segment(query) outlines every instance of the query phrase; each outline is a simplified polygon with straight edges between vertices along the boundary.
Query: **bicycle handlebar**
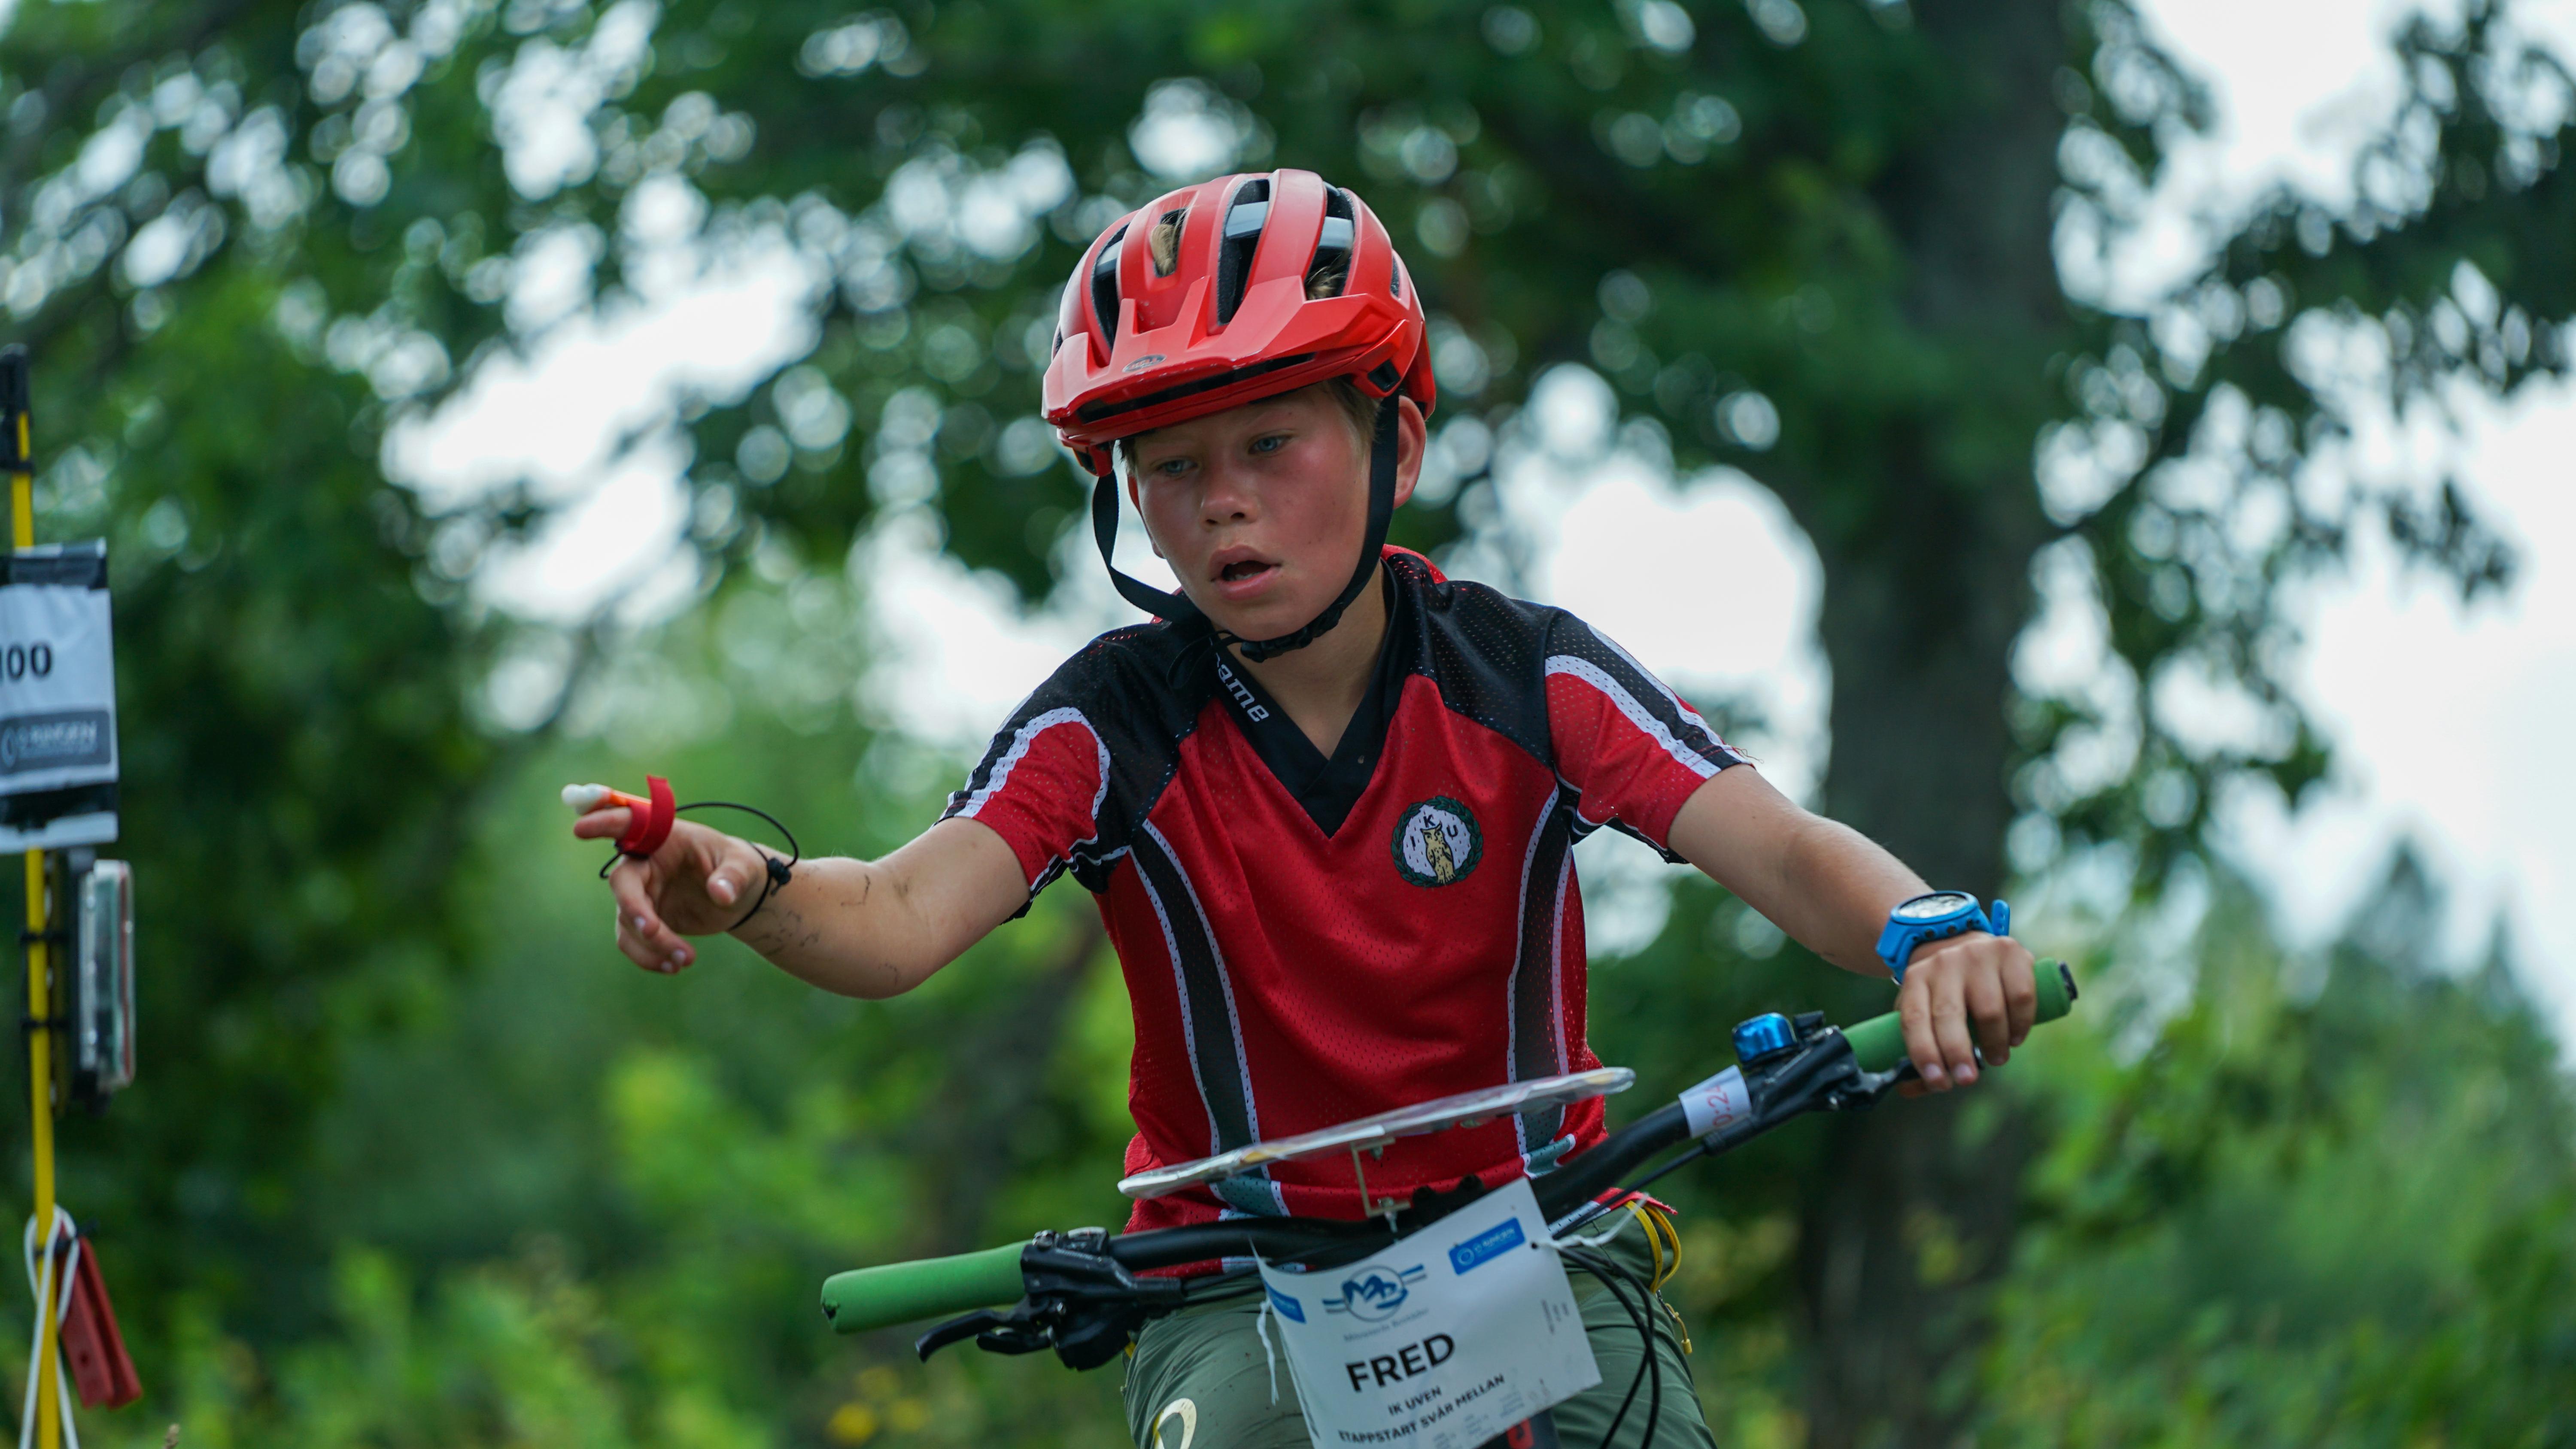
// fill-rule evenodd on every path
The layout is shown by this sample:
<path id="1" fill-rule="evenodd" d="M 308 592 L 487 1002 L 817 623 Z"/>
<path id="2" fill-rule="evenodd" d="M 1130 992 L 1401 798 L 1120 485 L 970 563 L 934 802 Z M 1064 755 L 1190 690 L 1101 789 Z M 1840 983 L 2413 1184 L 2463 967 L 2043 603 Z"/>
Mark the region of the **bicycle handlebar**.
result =
<path id="1" fill-rule="evenodd" d="M 1012 1244 L 954 1256 L 883 1265 L 838 1273 L 827 1279 L 822 1292 L 823 1311 L 838 1333 L 856 1333 L 1018 1300 L 1024 1288 L 1021 1261 L 1025 1243 Z"/>
<path id="2" fill-rule="evenodd" d="M 827 1278 L 822 1291 L 823 1311 L 839 1334 L 857 1333 L 1014 1302 L 1023 1295 L 1022 1257 L 1029 1244 L 1014 1243 L 975 1252 L 846 1271 Z M 1294 1227 L 1310 1241 L 1317 1236 L 1362 1238 L 1387 1231 L 1376 1221 L 1349 1223 L 1249 1219 L 1208 1226 L 1208 1230 L 1173 1229 L 1132 1240 L 1139 1252 L 1117 1253 L 1121 1239 L 1110 1238 L 1111 1253 L 1131 1269 L 1173 1266 L 1239 1251 L 1247 1229 Z M 1907 1059 L 1899 1014 L 1890 1012 L 1843 1029 L 1858 1068 L 1877 1074 L 1900 1067 Z M 2038 996 L 2035 1025 L 2067 1016 L 2076 993 L 2071 974 L 2061 962 L 2041 961 L 2035 974 Z M 1679 1108 L 1669 1105 L 1618 1136 L 1644 1133 L 1654 1140 L 1638 1143 L 1650 1155 L 1680 1137 Z M 1649 1129 L 1667 1115 L 1674 1118 L 1669 1131 Z M 1627 1170 L 1605 1161 L 1598 1165 L 1619 1174 Z M 1592 1175 L 1569 1171 L 1568 1179 Z"/>

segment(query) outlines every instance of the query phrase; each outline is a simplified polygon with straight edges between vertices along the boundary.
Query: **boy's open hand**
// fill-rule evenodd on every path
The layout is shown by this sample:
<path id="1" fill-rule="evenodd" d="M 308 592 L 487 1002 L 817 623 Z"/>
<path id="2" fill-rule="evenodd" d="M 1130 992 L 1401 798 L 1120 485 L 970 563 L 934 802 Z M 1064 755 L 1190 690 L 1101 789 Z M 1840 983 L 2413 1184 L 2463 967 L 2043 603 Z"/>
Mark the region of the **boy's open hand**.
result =
<path id="1" fill-rule="evenodd" d="M 2002 1065 L 2034 1026 L 2037 1001 L 2033 955 L 2016 941 L 1974 932 L 1918 946 L 1906 968 L 1897 1005 L 1909 1055 L 1921 1079 L 1899 1089 L 1909 1096 L 1973 1084 L 1980 1075 L 1975 1050 L 1982 1048 L 1987 1065 Z"/>
<path id="2" fill-rule="evenodd" d="M 616 946 L 642 968 L 667 974 L 693 964 L 695 952 L 681 937 L 721 933 L 741 917 L 766 869 L 762 854 L 747 841 L 685 820 L 675 823 L 668 837 L 648 860 L 622 859 L 607 876 L 617 903 Z M 576 838 L 616 840 L 626 832 L 631 812 L 623 806 L 591 810 L 574 821 Z"/>

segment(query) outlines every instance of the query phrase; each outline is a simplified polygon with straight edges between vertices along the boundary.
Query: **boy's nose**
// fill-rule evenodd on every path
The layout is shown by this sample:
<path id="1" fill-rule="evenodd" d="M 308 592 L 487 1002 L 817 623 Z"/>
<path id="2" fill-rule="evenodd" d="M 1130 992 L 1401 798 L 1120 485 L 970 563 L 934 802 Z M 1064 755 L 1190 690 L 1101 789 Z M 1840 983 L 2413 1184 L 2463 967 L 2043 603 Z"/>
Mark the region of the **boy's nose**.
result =
<path id="1" fill-rule="evenodd" d="M 1256 516 L 1252 491 L 1225 470 L 1210 470 L 1201 498 L 1202 523 L 1210 527 L 1247 521 Z"/>

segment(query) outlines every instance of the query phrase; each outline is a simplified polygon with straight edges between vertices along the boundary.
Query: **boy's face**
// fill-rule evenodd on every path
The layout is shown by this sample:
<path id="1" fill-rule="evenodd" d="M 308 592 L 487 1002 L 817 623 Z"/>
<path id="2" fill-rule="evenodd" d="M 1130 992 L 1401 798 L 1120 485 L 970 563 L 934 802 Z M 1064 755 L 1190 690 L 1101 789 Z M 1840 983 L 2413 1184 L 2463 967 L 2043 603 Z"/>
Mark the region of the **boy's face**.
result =
<path id="1" fill-rule="evenodd" d="M 1320 385 L 1143 434 L 1134 440 L 1129 488 L 1160 556 L 1168 560 L 1188 597 L 1218 626 L 1246 639 L 1272 638 L 1301 628 L 1331 604 L 1351 578 L 1367 522 L 1369 447 L 1348 415 Z M 1396 504 L 1408 499 L 1420 470 L 1425 422 L 1413 401 L 1399 398 Z"/>

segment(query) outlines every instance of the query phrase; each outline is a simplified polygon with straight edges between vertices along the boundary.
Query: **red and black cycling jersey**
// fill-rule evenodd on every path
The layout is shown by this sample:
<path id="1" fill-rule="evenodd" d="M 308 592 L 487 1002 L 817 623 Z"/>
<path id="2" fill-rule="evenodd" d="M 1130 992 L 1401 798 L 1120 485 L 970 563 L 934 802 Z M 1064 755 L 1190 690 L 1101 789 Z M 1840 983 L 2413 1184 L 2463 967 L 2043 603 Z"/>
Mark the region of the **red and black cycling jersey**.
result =
<path id="1" fill-rule="evenodd" d="M 1201 632 L 1148 623 L 1094 639 L 1021 704 L 944 814 L 984 822 L 1014 849 L 1035 893 L 1066 870 L 1095 894 L 1124 971 L 1136 1021 L 1129 1101 L 1138 1127 L 1125 1161 L 1131 1174 L 1445 1095 L 1598 1066 L 1585 1041 L 1585 943 L 1571 845 L 1606 824 L 1663 849 L 1674 815 L 1703 782 L 1742 758 L 1633 658 L 1570 614 L 1443 577 L 1425 558 L 1390 547 L 1384 576 L 1391 621 L 1371 688 L 1329 759 Z M 1369 1190 L 1382 1197 L 1479 1173 L 1489 1185 L 1547 1168 L 1604 1133 L 1598 1100 L 1399 1141 L 1367 1166 Z M 1363 1209 L 1350 1161 L 1318 1159 L 1138 1204 L 1130 1231 L 1242 1213 L 1357 1217 Z"/>

